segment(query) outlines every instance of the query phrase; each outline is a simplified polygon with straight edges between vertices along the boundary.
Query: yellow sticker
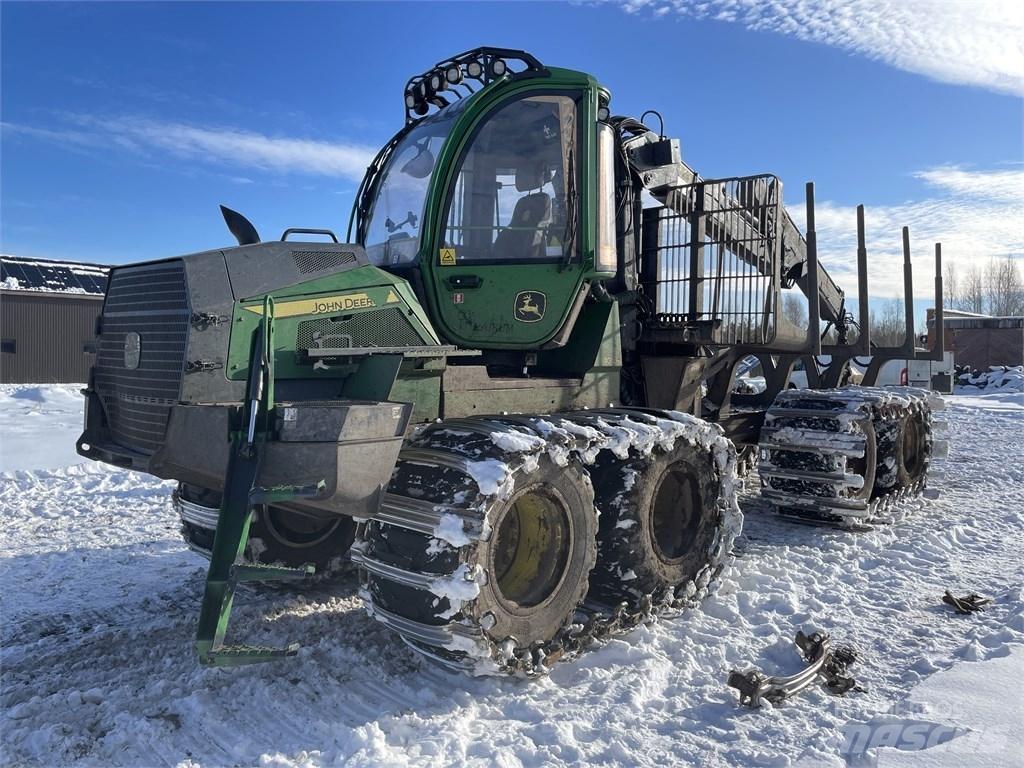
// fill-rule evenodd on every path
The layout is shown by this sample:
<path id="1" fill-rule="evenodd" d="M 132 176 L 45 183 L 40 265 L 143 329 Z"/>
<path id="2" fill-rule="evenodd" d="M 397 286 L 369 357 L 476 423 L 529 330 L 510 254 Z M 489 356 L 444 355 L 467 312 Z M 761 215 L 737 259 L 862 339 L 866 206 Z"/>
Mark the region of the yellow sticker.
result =
<path id="1" fill-rule="evenodd" d="M 378 306 L 366 293 L 353 293 L 319 298 L 275 302 L 274 315 L 278 318 L 306 315 L 331 314 L 356 309 L 369 309 Z M 263 304 L 244 306 L 245 310 L 262 315 L 263 311 Z"/>
<path id="2" fill-rule="evenodd" d="M 386 298 L 385 303 L 387 304 L 399 302 L 400 300 L 398 296 L 394 290 L 390 290 Z"/>
<path id="3" fill-rule="evenodd" d="M 446 266 L 452 266 L 456 265 L 456 252 L 454 248 L 439 248 L 440 264 Z"/>

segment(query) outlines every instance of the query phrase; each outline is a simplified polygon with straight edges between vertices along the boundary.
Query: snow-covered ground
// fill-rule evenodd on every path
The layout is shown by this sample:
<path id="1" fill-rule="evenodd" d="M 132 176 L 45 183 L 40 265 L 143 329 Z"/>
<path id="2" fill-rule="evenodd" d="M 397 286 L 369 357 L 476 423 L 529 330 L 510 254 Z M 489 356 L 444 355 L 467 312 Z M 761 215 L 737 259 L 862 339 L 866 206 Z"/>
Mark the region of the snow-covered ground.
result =
<path id="1" fill-rule="evenodd" d="M 2 597 L 1 764 L 54 766 L 389 765 L 850 765 L 917 766 L 1020 765 L 1024 661 L 1024 393 L 949 398 L 949 457 L 939 499 L 912 504 L 902 522 L 862 535 L 800 526 L 766 514 L 751 484 L 741 501 L 747 521 L 734 564 L 703 607 L 611 641 L 537 682 L 470 678 L 444 672 L 422 661 L 362 612 L 352 577 L 305 591 L 239 591 L 235 636 L 276 644 L 297 639 L 305 645 L 296 660 L 233 670 L 201 670 L 191 647 L 205 563 L 181 543 L 169 501 L 170 483 L 89 463 L 72 465 L 80 415 L 74 387 L 0 388 L 0 506 L 4 535 L 0 557 Z M 794 672 L 800 665 L 791 640 L 798 629 L 818 627 L 862 652 L 853 670 L 866 690 L 837 699 L 816 687 L 776 707 L 741 709 L 724 681 L 730 669 L 755 665 L 771 673 Z M 959 594 L 975 591 L 995 598 L 985 613 L 959 617 L 939 601 L 946 587 Z"/>
<path id="2" fill-rule="evenodd" d="M 75 442 L 81 431 L 83 419 L 83 397 L 80 392 L 84 385 L 53 385 L 30 387 L 0 384 L 0 472 L 59 468 L 87 461 L 76 453 Z"/>

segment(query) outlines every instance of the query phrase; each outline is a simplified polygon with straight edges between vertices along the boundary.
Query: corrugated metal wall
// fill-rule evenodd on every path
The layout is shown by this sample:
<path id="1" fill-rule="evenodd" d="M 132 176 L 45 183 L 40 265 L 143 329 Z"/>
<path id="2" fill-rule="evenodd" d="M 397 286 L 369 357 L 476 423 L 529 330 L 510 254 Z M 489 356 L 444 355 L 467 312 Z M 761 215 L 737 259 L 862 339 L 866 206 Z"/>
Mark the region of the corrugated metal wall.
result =
<path id="1" fill-rule="evenodd" d="M 986 371 L 990 365 L 1008 365 L 1012 366 L 1024 364 L 1024 328 L 965 328 L 961 329 L 946 330 L 946 334 L 953 335 L 955 347 L 955 363 Z"/>
<path id="2" fill-rule="evenodd" d="M 1 291 L 0 296 L 0 337 L 3 343 L 3 351 L 0 355 L 0 383 L 85 383 L 95 355 L 85 353 L 86 348 L 92 349 L 96 319 L 102 308 L 102 296 L 90 296 L 22 291 Z"/>

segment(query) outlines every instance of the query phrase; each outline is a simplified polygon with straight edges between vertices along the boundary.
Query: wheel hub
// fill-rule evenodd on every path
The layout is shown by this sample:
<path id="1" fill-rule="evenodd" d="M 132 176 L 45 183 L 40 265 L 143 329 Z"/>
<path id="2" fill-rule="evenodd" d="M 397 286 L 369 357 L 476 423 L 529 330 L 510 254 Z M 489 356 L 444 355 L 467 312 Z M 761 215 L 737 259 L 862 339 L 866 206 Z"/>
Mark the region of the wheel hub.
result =
<path id="1" fill-rule="evenodd" d="M 650 532 L 655 551 L 660 559 L 668 563 L 679 562 L 692 548 L 698 532 L 702 513 L 699 489 L 699 480 L 688 466 L 677 464 L 667 470 L 659 483 L 651 510 L 651 521 Z"/>
<path id="2" fill-rule="evenodd" d="M 502 600 L 520 607 L 533 607 L 539 605 L 553 594 L 561 582 L 567 568 L 572 539 L 569 518 L 561 501 L 538 487 L 525 490 L 515 498 L 502 518 L 494 538 L 494 558 L 497 592 Z"/>

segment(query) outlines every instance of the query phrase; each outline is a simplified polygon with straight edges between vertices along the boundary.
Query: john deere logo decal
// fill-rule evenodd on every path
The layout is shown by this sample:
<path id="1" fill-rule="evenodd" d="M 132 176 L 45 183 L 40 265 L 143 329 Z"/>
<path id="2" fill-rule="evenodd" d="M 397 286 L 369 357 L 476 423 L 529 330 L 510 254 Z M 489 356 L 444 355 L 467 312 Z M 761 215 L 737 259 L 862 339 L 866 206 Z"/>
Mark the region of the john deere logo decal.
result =
<path id="1" fill-rule="evenodd" d="M 275 318 L 282 318 L 303 315 L 334 314 L 346 311 L 372 309 L 379 305 L 365 292 L 360 292 L 310 299 L 305 299 L 290 301 L 280 301 L 275 304 Z M 262 315 L 263 309 L 262 303 L 246 305 L 242 308 L 247 311 Z M 391 291 L 384 303 L 393 303 L 399 301 L 398 296 Z"/>
<path id="2" fill-rule="evenodd" d="M 514 315 L 516 320 L 527 323 L 541 321 L 544 315 L 546 307 L 546 295 L 538 291 L 522 291 L 517 294 L 515 301 Z"/>

